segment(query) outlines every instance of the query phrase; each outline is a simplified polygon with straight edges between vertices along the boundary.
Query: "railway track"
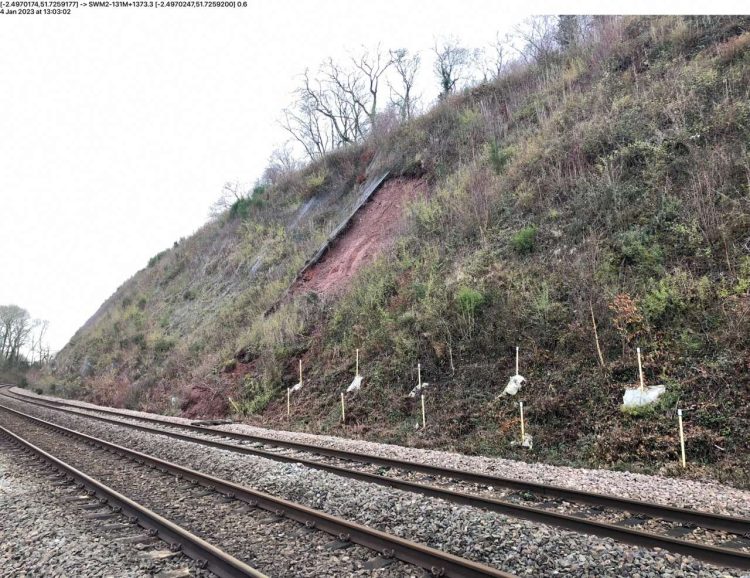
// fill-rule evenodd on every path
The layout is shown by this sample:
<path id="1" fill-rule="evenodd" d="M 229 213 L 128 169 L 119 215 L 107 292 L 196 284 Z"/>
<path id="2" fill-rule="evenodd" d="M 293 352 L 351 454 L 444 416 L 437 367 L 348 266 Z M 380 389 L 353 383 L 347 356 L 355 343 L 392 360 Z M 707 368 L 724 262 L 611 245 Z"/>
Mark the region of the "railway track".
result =
<path id="1" fill-rule="evenodd" d="M 225 578 L 238 578 L 242 577 L 265 578 L 265 575 L 139 503 L 127 497 L 68 463 L 54 456 L 26 439 L 0 425 L 0 436 L 12 445 L 31 455 L 37 464 L 44 462 L 47 467 L 47 472 L 54 470 L 59 483 L 74 484 L 76 489 L 81 491 L 74 498 L 84 510 L 92 510 L 88 515 L 105 518 L 121 515 L 126 517 L 127 524 L 112 524 L 109 529 L 129 528 L 136 525 L 149 532 L 145 537 L 138 533 L 125 539 L 135 538 L 134 542 L 141 544 L 157 538 L 167 543 L 171 551 L 152 551 L 149 555 L 155 559 L 171 556 L 173 552 L 181 552 L 196 561 L 198 568 L 206 569 L 218 576 Z M 102 513 L 101 508 L 110 508 Z"/>
<path id="2" fill-rule="evenodd" d="M 723 566 L 750 569 L 750 520 L 557 487 L 552 487 L 493 476 L 376 456 L 269 438 L 236 433 L 127 414 L 106 408 L 97 408 L 96 412 L 111 416 L 117 415 L 120 419 L 87 413 L 79 406 L 63 402 L 49 403 L 18 396 L 6 390 L 0 390 L 6 396 L 48 409 L 243 454 L 248 454 L 288 463 L 296 463 L 347 477 L 418 493 L 585 533 L 594 534 L 645 547 L 658 547 Z M 499 500 L 493 488 L 505 488 L 506 492 Z M 686 535 L 691 535 L 705 543 L 681 539 Z M 429 477 L 430 483 L 424 483 L 424 475 Z M 383 475 L 383 468 L 388 468 L 388 475 Z M 648 527 L 651 532 L 636 528 Z"/>
<path id="3" fill-rule="evenodd" d="M 467 578 L 485 577 L 512 578 L 511 574 L 300 505 L 85 434 L 1 405 L 0 414 L 8 435 L 18 437 L 11 429 L 21 430 L 36 440 L 46 459 L 60 461 L 52 453 L 64 455 L 122 490 L 119 508 L 126 492 L 150 503 L 154 509 L 167 510 L 197 534 L 206 535 L 237 560 L 252 560 L 254 566 L 262 566 L 274 549 L 297 550 L 290 560 L 282 558 L 286 569 L 271 565 L 272 575 L 315 576 L 321 567 L 336 575 L 349 575 L 352 569 L 329 566 L 331 550 L 355 544 L 364 547 L 356 554 L 371 558 L 372 568 L 387 567 L 385 576 L 414 575 L 414 566 L 424 569 L 428 575 Z M 269 525 L 275 526 L 266 536 L 283 534 L 289 539 L 282 545 L 247 538 L 254 528 L 259 534 Z M 317 569 L 294 567 L 294 555 L 317 559 Z M 263 576 L 260 572 L 246 566 L 244 574 L 216 573 L 228 576 Z M 87 476 L 85 484 L 103 484 Z M 327 536 L 325 545 L 320 543 L 323 536 L 334 535 L 334 543 Z M 76 469 L 80 478 L 87 475 Z M 281 533 L 278 524 L 286 525 Z"/>

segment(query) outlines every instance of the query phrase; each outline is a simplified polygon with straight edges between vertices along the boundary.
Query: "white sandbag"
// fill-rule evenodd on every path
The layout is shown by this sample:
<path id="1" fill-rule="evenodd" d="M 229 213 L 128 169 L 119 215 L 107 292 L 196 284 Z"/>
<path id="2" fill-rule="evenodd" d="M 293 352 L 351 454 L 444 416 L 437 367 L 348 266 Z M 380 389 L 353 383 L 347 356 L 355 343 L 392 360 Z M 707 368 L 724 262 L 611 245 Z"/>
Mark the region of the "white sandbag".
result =
<path id="1" fill-rule="evenodd" d="M 516 395 L 526 381 L 526 379 L 522 376 L 517 374 L 511 377 L 503 392 L 499 395 L 503 396 L 508 395 Z"/>
<path id="2" fill-rule="evenodd" d="M 666 389 L 664 385 L 646 386 L 642 391 L 640 388 L 626 389 L 623 398 L 623 406 L 627 408 L 644 406 L 649 405 L 657 401 L 660 396 L 664 393 Z"/>
<path id="3" fill-rule="evenodd" d="M 409 398 L 413 398 L 421 394 L 429 385 L 426 381 L 420 385 L 415 386 L 408 395 Z"/>
<path id="4" fill-rule="evenodd" d="M 358 374 L 351 383 L 346 390 L 346 393 L 350 393 L 358 391 L 360 388 L 364 377 Z"/>
<path id="5" fill-rule="evenodd" d="M 524 440 L 520 442 L 516 440 L 511 441 L 511 446 L 520 446 L 532 450 L 533 448 L 533 437 L 529 434 L 525 434 L 523 439 Z"/>
<path id="6" fill-rule="evenodd" d="M 296 392 L 302 389 L 302 381 L 300 381 L 300 382 L 296 384 L 291 388 L 290 387 L 290 392 Z"/>

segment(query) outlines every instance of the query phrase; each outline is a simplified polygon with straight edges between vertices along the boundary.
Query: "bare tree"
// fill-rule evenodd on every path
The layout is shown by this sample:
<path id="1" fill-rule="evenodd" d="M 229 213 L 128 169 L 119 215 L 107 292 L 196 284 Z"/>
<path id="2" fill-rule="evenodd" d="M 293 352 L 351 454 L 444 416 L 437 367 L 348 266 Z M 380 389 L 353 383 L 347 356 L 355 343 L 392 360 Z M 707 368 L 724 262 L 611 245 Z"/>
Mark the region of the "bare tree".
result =
<path id="1" fill-rule="evenodd" d="M 241 189 L 239 181 L 233 182 L 226 182 L 223 187 L 220 197 L 211 207 L 210 214 L 215 217 L 220 215 L 232 207 L 235 203 L 243 198 L 245 194 Z"/>
<path id="2" fill-rule="evenodd" d="M 342 65 L 330 58 L 320 66 L 314 78 L 308 69 L 302 76 L 302 86 L 295 91 L 296 100 L 292 106 L 285 110 L 281 124 L 304 149 L 308 157 L 315 159 L 322 157 L 330 150 L 344 145 L 361 141 L 375 126 L 377 122 L 381 79 L 393 62 L 389 55 L 378 47 L 372 51 L 364 49 L 359 57 L 352 58 L 349 66 Z"/>
<path id="3" fill-rule="evenodd" d="M 295 141 L 301 145 L 309 158 L 314 159 L 321 157 L 332 147 L 331 131 L 329 131 L 327 120 L 315 109 L 315 105 L 312 99 L 300 96 L 293 106 L 284 110 L 281 125 L 292 136 Z"/>
<path id="4" fill-rule="evenodd" d="M 574 15 L 560 15 L 558 18 L 556 34 L 556 39 L 557 43 L 562 49 L 566 49 L 575 46 L 579 43 L 581 32 L 579 17 Z"/>
<path id="5" fill-rule="evenodd" d="M 338 138 L 337 146 L 353 143 L 363 138 L 367 129 L 367 122 L 368 98 L 362 77 L 354 71 L 349 70 L 329 59 L 321 69 L 323 82 L 318 81 L 318 92 L 316 97 L 319 111 L 329 120 Z"/>
<path id="6" fill-rule="evenodd" d="M 515 34 L 521 40 L 522 44 L 520 48 L 511 44 L 526 62 L 544 62 L 558 50 L 558 22 L 555 16 L 538 16 L 527 19 L 522 23 L 514 27 Z"/>
<path id="7" fill-rule="evenodd" d="M 598 18 L 590 15 L 562 15 L 558 17 L 556 35 L 556 39 L 557 43 L 561 49 L 567 49 L 580 45 L 590 38 Z"/>
<path id="8" fill-rule="evenodd" d="M 390 52 L 386 53 L 383 52 L 379 44 L 375 49 L 371 51 L 365 48 L 360 56 L 352 59 L 355 70 L 359 71 L 360 81 L 365 86 L 366 96 L 364 99 L 360 98 L 354 101 L 366 115 L 369 121 L 370 129 L 374 129 L 376 125 L 378 109 L 378 100 L 380 83 L 380 79 L 394 62 Z"/>
<path id="9" fill-rule="evenodd" d="M 413 93 L 415 78 L 421 62 L 421 58 L 419 53 L 409 54 L 408 50 L 403 48 L 390 51 L 392 61 L 398 77 L 398 84 L 389 83 L 391 95 L 391 103 L 397 108 L 401 121 L 410 120 L 415 113 L 418 99 Z"/>
<path id="10" fill-rule="evenodd" d="M 470 51 L 464 47 L 460 46 L 457 40 L 453 39 L 444 40 L 441 45 L 436 44 L 433 49 L 436 56 L 436 60 L 434 66 L 434 71 L 439 81 L 441 89 L 440 98 L 443 98 L 455 90 L 458 82 L 464 78 L 465 71 L 470 61 L 471 55 Z"/>
<path id="11" fill-rule="evenodd" d="M 364 98 L 362 83 L 352 73 L 345 71 L 330 59 L 319 69 L 319 78 L 311 78 L 309 71 L 304 72 L 302 86 L 295 91 L 297 99 L 291 108 L 286 109 L 281 124 L 304 149 L 308 157 L 315 159 L 322 157 L 330 150 L 360 140 L 364 133 L 366 115 L 357 102 Z"/>
<path id="12" fill-rule="evenodd" d="M 489 46 L 485 53 L 484 66 L 484 71 L 485 81 L 494 78 L 499 78 L 503 72 L 507 62 L 507 51 L 509 41 L 507 37 L 501 38 L 499 33 L 497 33 L 494 41 Z"/>
<path id="13" fill-rule="evenodd" d="M 49 321 L 45 320 L 38 320 L 35 322 L 36 332 L 32 333 L 30 340 L 30 345 L 29 349 L 30 353 L 30 363 L 44 363 L 45 355 L 45 350 L 48 354 L 49 349 L 44 342 L 46 333 L 49 326 Z"/>
<path id="14" fill-rule="evenodd" d="M 262 182 L 271 185 L 277 183 L 282 177 L 291 173 L 300 168 L 300 163 L 295 157 L 289 143 L 287 142 L 273 150 L 269 158 L 267 167 L 264 171 L 262 178 Z"/>

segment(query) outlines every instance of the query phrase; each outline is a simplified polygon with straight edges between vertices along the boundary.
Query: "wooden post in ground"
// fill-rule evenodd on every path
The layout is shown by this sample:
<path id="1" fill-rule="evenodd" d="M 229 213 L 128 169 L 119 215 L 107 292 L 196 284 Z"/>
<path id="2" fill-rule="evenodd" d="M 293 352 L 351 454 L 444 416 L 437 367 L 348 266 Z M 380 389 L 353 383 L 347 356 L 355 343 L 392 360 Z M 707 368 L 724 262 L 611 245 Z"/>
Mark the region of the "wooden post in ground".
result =
<path id="1" fill-rule="evenodd" d="M 291 388 L 287 388 L 287 418 L 290 419 L 290 394 Z"/>
<path id="2" fill-rule="evenodd" d="M 638 368 L 639 371 L 640 389 L 642 393 L 644 389 L 644 382 L 642 368 L 641 355 L 641 351 L 640 347 L 637 348 Z"/>
<path id="3" fill-rule="evenodd" d="M 421 394 L 421 402 L 422 422 L 422 428 L 424 429 L 426 426 L 425 402 L 425 398 L 424 394 Z"/>
<path id="4" fill-rule="evenodd" d="M 681 454 L 681 464 L 683 468 L 686 468 L 686 459 L 685 446 L 683 425 L 682 414 L 682 409 L 678 409 L 677 412 L 678 416 L 679 434 L 680 438 Z"/>
<path id="5" fill-rule="evenodd" d="M 516 362 L 515 367 L 516 365 L 516 370 L 515 375 L 519 375 L 519 348 L 520 347 L 516 346 Z"/>
<path id="6" fill-rule="evenodd" d="M 601 367 L 604 368 L 605 364 L 599 341 L 596 322 L 594 314 L 591 300 L 589 300 L 589 304 L 590 310 L 595 341 L 599 362 Z"/>
<path id="7" fill-rule="evenodd" d="M 341 392 L 341 416 L 342 424 L 345 424 L 345 407 L 344 394 L 345 393 Z"/>
<path id="8" fill-rule="evenodd" d="M 522 401 L 519 401 L 520 416 L 521 434 L 521 443 L 522 445 L 525 440 L 525 426 L 524 422 L 523 403 Z"/>

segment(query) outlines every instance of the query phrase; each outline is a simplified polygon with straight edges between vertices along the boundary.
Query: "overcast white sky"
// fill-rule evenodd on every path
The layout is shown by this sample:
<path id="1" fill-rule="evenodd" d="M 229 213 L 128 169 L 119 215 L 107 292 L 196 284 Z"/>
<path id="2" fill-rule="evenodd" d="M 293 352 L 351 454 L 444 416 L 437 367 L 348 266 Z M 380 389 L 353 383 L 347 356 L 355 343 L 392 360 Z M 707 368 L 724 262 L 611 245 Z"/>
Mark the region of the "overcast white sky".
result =
<path id="1" fill-rule="evenodd" d="M 189 9 L 157 10 L 82 9 L 67 17 L 0 16 L 0 250 L 0 304 L 16 303 L 36 317 L 50 320 L 49 338 L 52 349 L 58 351 L 95 310 L 125 280 L 145 265 L 151 256 L 202 226 L 225 180 L 251 181 L 259 176 L 273 147 L 287 138 L 276 123 L 302 71 L 328 57 L 341 58 L 363 46 L 403 47 L 424 51 L 422 86 L 434 92 L 429 51 L 436 37 L 454 35 L 471 47 L 484 45 L 530 14 L 597 12 L 599 2 L 503 2 L 478 0 L 282 1 L 249 1 L 249 8 L 230 10 Z M 662 11 L 739 10 L 740 3 L 664 3 Z M 654 2 L 628 2 L 620 10 L 654 12 Z"/>

